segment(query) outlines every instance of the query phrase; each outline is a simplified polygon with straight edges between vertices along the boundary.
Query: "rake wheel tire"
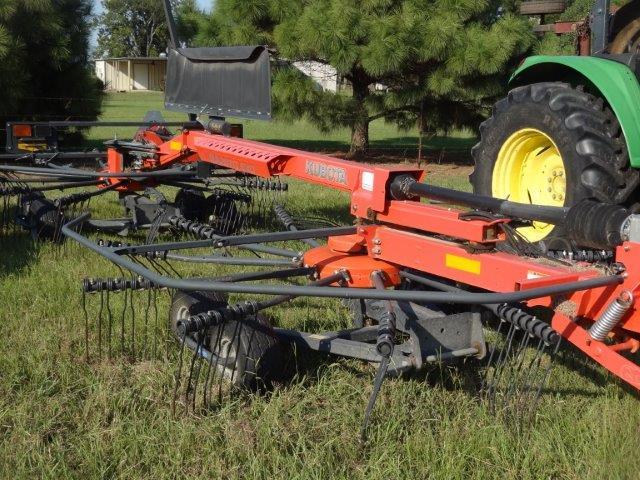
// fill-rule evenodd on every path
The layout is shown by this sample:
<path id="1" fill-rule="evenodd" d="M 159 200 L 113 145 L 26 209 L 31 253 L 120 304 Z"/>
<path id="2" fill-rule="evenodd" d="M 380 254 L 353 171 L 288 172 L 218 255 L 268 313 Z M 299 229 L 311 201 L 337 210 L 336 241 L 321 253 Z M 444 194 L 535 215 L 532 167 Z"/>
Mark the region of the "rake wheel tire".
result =
<path id="1" fill-rule="evenodd" d="M 209 350 L 219 356 L 218 370 L 226 380 L 235 388 L 248 391 L 258 391 L 272 389 L 274 382 L 282 381 L 287 375 L 288 369 L 288 353 L 285 345 L 278 339 L 266 317 L 260 314 L 248 318 L 244 321 L 228 321 L 218 327 L 214 327 L 208 332 L 209 340 Z"/>
<path id="2" fill-rule="evenodd" d="M 630 166 L 626 142 L 618 120 L 602 100 L 582 90 L 563 83 L 554 82 L 533 84 L 515 88 L 494 106 L 492 116 L 480 126 L 480 142 L 471 150 L 476 167 L 470 178 L 475 194 L 492 195 L 493 170 L 500 151 L 505 142 L 517 131 L 529 128 L 537 129 L 550 137 L 558 147 L 565 167 L 567 188 L 564 206 L 571 206 L 585 199 L 594 199 L 605 203 L 622 204 L 629 202 L 639 183 L 639 172 Z M 544 241 L 566 237 L 563 227 L 556 226 Z"/>
<path id="3" fill-rule="evenodd" d="M 60 227 L 69 219 L 61 216 L 57 207 L 43 196 L 40 194 L 25 200 L 26 204 L 25 213 L 27 220 L 31 226 L 31 234 L 34 240 L 43 239 L 58 242 L 62 241 L 64 237 L 60 234 Z"/>
<path id="4" fill-rule="evenodd" d="M 268 320 L 259 313 L 242 322 L 228 320 L 219 326 L 210 328 L 206 333 L 205 342 L 213 353 L 221 357 L 219 361 L 213 363 L 221 376 L 235 388 L 252 391 L 270 389 L 274 383 L 284 380 L 288 375 L 289 369 L 287 348 L 276 336 Z M 193 292 L 177 291 L 173 294 L 169 317 L 170 329 L 175 336 L 180 339 L 177 329 L 177 322 L 191 316 L 228 305 L 228 295 L 220 292 Z"/>
<path id="5" fill-rule="evenodd" d="M 181 215 L 189 220 L 202 222 L 206 220 L 206 200 L 204 194 L 198 190 L 181 188 L 176 194 L 174 202 L 175 207 L 179 210 Z"/>

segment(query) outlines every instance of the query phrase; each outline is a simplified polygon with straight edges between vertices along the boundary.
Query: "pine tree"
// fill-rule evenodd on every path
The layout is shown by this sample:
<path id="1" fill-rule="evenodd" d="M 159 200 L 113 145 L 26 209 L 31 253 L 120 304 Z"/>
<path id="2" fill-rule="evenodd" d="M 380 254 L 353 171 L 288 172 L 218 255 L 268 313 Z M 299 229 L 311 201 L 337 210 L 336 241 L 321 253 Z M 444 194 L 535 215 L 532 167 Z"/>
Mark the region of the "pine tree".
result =
<path id="1" fill-rule="evenodd" d="M 352 129 L 350 156 L 361 155 L 369 147 L 369 122 L 381 118 L 408 127 L 420 123 L 426 131 L 465 126 L 475 127 L 496 97 L 502 93 L 506 75 L 532 44 L 533 36 L 527 20 L 512 13 L 515 3 L 486 0 L 217 0 L 214 12 L 198 36 L 199 43 L 211 45 L 267 44 L 276 49 L 279 58 L 290 62 L 311 60 L 331 65 L 350 86 L 348 94 L 319 91 L 312 81 L 293 68 L 282 68 L 275 73 L 273 89 L 277 116 L 285 119 L 308 118 L 323 131 L 344 125 Z"/>
<path id="2" fill-rule="evenodd" d="M 26 120 L 74 119 L 83 120 L 93 120 L 99 115 L 103 87 L 93 74 L 88 58 L 89 44 L 89 23 L 91 12 L 90 0 L 1 0 L 0 5 L 0 89 L 3 93 L 3 99 L 0 103 L 0 122 L 19 119 Z"/>
<path id="3" fill-rule="evenodd" d="M 201 28 L 201 24 L 205 21 L 205 15 L 203 11 L 199 9 L 195 0 L 182 0 L 177 7 L 175 13 L 178 35 L 180 41 L 183 45 L 188 47 L 192 45 L 194 40 Z"/>

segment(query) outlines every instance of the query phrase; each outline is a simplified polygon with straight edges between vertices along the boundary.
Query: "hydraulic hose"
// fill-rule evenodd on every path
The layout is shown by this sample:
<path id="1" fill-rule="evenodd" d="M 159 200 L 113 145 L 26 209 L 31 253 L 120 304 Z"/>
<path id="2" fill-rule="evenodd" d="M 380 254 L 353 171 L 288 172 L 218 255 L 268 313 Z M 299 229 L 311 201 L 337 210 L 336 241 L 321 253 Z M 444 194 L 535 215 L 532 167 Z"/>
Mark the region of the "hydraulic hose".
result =
<path id="1" fill-rule="evenodd" d="M 417 182 L 412 176 L 403 175 L 396 178 L 391 185 L 391 196 L 397 200 L 405 200 L 415 197 L 419 197 L 450 202 L 461 205 L 520 219 L 543 222 L 556 225 L 564 223 L 570 208 L 564 207 L 558 207 L 534 205 L 519 203 L 487 196 L 474 194 Z"/>

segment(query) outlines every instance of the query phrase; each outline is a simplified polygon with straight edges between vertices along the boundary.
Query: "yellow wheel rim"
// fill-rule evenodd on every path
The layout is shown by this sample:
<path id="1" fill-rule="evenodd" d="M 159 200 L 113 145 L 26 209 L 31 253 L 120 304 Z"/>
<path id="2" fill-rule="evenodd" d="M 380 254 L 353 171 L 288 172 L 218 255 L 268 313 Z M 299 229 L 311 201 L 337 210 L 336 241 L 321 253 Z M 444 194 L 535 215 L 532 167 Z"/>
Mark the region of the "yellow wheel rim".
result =
<path id="1" fill-rule="evenodd" d="M 562 157 L 554 141 L 546 134 L 538 130 L 529 128 L 518 131 L 509 137 L 500 150 L 493 172 L 492 181 L 492 196 L 520 203 L 554 206 L 564 206 L 566 195 L 566 174 Z M 531 242 L 540 241 L 550 234 L 554 227 L 553 225 L 535 221 L 532 226 L 522 227 L 518 231 Z"/>

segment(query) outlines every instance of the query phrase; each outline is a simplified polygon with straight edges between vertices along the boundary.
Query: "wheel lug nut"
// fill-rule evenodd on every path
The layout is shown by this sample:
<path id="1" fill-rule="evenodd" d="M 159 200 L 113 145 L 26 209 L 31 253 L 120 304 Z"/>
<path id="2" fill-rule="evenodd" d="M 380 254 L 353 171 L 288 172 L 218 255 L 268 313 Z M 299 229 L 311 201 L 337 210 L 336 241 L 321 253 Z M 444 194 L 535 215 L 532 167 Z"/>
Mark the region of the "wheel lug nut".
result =
<path id="1" fill-rule="evenodd" d="M 553 200 L 556 200 L 557 198 L 558 197 L 554 194 L 552 197 Z"/>
<path id="2" fill-rule="evenodd" d="M 552 178 L 550 176 L 548 179 L 549 184 L 550 183 L 552 182 Z"/>
<path id="3" fill-rule="evenodd" d="M 552 188 L 550 186 L 547 190 L 549 193 L 552 192 Z"/>

